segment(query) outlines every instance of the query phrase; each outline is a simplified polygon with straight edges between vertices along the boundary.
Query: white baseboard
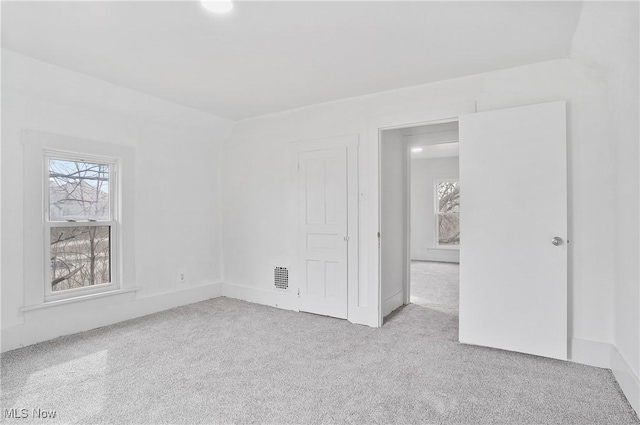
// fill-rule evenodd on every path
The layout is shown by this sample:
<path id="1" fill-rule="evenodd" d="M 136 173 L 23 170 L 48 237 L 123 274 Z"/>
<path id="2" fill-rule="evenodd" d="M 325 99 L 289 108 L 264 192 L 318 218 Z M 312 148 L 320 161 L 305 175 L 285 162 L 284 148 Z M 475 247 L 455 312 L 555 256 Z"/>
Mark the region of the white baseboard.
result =
<path id="1" fill-rule="evenodd" d="M 383 301 L 383 306 L 382 310 L 383 314 L 383 317 L 385 317 L 392 312 L 404 304 L 404 295 L 403 291 L 401 291 Z"/>
<path id="2" fill-rule="evenodd" d="M 574 362 L 604 368 L 611 369 L 624 394 L 631 405 L 636 412 L 640 412 L 640 381 L 637 375 L 633 371 L 626 360 L 622 357 L 617 348 L 611 344 L 573 338 L 570 342 L 570 360 Z"/>
<path id="3" fill-rule="evenodd" d="M 630 404 L 637 413 L 640 413 L 640 382 L 639 377 L 635 374 L 626 360 L 622 356 L 616 348 L 612 346 L 611 349 L 611 369 L 617 381 Z"/>
<path id="4" fill-rule="evenodd" d="M 602 368 L 610 368 L 611 362 L 611 353 L 612 345 L 608 343 L 604 343 L 593 341 L 574 338 L 570 340 L 569 353 L 569 360 L 573 362 Z"/>
<path id="5" fill-rule="evenodd" d="M 222 296 L 279 308 L 288 310 L 299 311 L 297 297 L 291 292 L 269 290 L 241 285 L 225 282 L 222 286 Z"/>
<path id="6" fill-rule="evenodd" d="M 85 301 L 39 309 L 24 312 L 24 322 L 19 325 L 2 329 L 1 351 L 3 352 L 64 336 L 105 326 L 169 309 L 221 296 L 222 288 L 222 282 L 217 282 L 149 296 L 138 296 L 132 292 L 106 297 L 85 300 Z"/>

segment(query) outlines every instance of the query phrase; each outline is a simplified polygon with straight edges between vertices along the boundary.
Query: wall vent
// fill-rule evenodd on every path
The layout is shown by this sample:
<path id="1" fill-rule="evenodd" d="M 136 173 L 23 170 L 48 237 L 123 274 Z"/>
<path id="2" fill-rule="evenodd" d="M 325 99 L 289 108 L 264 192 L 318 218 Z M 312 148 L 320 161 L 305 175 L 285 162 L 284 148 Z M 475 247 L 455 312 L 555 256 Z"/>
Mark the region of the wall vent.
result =
<path id="1" fill-rule="evenodd" d="M 277 290 L 281 290 L 285 291 L 289 289 L 289 275 L 288 268 L 280 266 L 276 266 L 274 269 L 274 285 Z"/>

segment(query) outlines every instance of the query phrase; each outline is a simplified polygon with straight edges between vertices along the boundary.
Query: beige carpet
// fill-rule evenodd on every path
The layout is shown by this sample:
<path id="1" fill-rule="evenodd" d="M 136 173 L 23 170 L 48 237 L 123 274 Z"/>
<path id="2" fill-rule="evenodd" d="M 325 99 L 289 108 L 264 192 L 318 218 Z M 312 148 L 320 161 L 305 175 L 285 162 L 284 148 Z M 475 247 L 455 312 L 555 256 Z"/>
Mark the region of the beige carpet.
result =
<path id="1" fill-rule="evenodd" d="M 457 317 L 414 304 L 399 311 L 379 330 L 320 316 L 285 311 L 225 298 L 219 298 L 5 353 L 2 357 L 2 408 L 55 409 L 57 417 L 36 423 L 116 424 L 211 423 L 302 423 L 364 424 L 381 423 L 424 424 L 639 424 L 609 371 L 566 362 L 484 348 L 457 344 Z M 5 423 L 28 423 L 32 421 L 5 419 Z"/>

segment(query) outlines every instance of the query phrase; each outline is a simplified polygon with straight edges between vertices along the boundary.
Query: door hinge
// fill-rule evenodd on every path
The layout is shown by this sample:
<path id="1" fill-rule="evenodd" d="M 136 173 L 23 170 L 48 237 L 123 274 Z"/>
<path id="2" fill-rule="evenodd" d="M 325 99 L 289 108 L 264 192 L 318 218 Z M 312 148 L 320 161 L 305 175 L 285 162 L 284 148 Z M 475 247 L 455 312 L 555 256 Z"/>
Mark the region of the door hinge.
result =
<path id="1" fill-rule="evenodd" d="M 377 234 L 378 242 L 378 246 L 380 249 L 381 243 L 381 233 L 379 232 Z"/>
<path id="2" fill-rule="evenodd" d="M 343 238 L 345 242 L 347 242 L 351 239 L 350 238 L 347 234 L 347 236 L 343 236 L 345 237 Z"/>

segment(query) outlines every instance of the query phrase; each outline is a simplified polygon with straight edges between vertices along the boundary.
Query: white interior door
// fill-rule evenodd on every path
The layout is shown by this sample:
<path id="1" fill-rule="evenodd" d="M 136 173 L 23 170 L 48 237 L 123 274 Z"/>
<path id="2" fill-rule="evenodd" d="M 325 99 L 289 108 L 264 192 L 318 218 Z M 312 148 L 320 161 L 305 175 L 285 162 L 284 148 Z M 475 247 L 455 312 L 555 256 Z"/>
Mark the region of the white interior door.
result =
<path id="1" fill-rule="evenodd" d="M 300 263 L 298 267 L 300 271 L 300 310 L 340 318 L 347 319 L 347 293 L 348 289 L 347 266 L 348 245 L 347 208 L 348 181 L 347 176 L 347 147 L 332 148 L 300 153 L 298 157 L 299 170 L 298 174 L 299 202 L 299 243 Z"/>
<path id="2" fill-rule="evenodd" d="M 460 342 L 492 347 L 561 359 L 567 359 L 567 193 L 566 170 L 566 102 L 562 101 L 460 116 L 461 249 L 460 254 Z"/>

